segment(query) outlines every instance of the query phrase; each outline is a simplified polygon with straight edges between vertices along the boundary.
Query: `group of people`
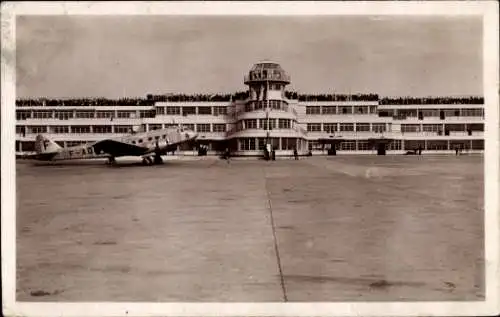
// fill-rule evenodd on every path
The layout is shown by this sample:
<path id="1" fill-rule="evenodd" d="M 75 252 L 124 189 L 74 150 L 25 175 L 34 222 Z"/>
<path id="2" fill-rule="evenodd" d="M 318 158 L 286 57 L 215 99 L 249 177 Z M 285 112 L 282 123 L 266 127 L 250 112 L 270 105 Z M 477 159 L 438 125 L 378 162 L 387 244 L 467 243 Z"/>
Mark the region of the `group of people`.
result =
<path id="1" fill-rule="evenodd" d="M 155 103 L 153 101 L 142 98 L 122 98 L 118 99 L 96 98 L 86 98 L 64 99 L 55 99 L 42 98 L 38 99 L 20 99 L 16 100 L 16 107 L 41 106 L 47 107 L 62 106 L 72 107 L 77 106 L 146 106 L 151 106 Z"/>
<path id="2" fill-rule="evenodd" d="M 393 98 L 387 97 L 381 99 L 380 102 L 381 105 L 409 105 L 432 104 L 484 104 L 484 97 L 444 97 L 422 98 L 405 97 L 401 97 Z"/>
<path id="3" fill-rule="evenodd" d="M 267 160 L 274 160 L 276 159 L 275 148 L 270 148 L 270 146 L 264 149 L 264 159 Z M 298 152 L 296 148 L 294 148 L 293 151 L 293 155 L 295 160 L 297 160 L 299 159 Z"/>
<path id="4" fill-rule="evenodd" d="M 295 94 L 295 95 L 299 101 L 339 101 L 352 101 L 356 102 L 363 101 L 378 101 L 380 97 L 376 94 L 319 94 L 315 95 L 311 94 Z"/>
<path id="5" fill-rule="evenodd" d="M 276 160 L 276 155 L 275 148 L 271 148 L 269 145 L 264 148 L 264 159 L 267 160 Z M 222 156 L 222 159 L 225 159 L 229 164 L 230 158 L 230 152 L 229 148 L 226 148 Z M 296 148 L 294 148 L 293 151 L 293 155 L 295 160 L 298 160 L 299 158 L 298 152 Z"/>
<path id="6" fill-rule="evenodd" d="M 271 146 L 266 146 L 264 150 L 264 159 L 267 160 L 275 160 L 275 149 L 270 147 Z"/>
<path id="7" fill-rule="evenodd" d="M 218 102 L 227 102 L 231 100 L 243 100 L 248 98 L 249 94 L 247 91 L 242 91 L 231 94 L 175 94 L 161 95 L 157 95 L 147 94 L 147 100 L 157 101 L 162 102 L 168 102 L 166 101 L 175 102 L 211 102 L 209 101 Z"/>

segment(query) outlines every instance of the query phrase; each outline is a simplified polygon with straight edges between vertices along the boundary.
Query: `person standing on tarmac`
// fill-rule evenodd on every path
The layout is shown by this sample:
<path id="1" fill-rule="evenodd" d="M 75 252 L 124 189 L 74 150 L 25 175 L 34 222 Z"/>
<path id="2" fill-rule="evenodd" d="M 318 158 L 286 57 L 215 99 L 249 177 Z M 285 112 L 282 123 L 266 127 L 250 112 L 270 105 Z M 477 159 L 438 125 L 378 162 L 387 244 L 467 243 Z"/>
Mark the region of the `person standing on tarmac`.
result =
<path id="1" fill-rule="evenodd" d="M 226 148 L 225 153 L 225 160 L 226 158 L 228 165 L 230 161 L 230 153 L 228 148 Z"/>
<path id="2" fill-rule="evenodd" d="M 295 160 L 296 160 L 300 159 L 298 157 L 298 153 L 296 148 L 294 148 L 293 152 Z"/>

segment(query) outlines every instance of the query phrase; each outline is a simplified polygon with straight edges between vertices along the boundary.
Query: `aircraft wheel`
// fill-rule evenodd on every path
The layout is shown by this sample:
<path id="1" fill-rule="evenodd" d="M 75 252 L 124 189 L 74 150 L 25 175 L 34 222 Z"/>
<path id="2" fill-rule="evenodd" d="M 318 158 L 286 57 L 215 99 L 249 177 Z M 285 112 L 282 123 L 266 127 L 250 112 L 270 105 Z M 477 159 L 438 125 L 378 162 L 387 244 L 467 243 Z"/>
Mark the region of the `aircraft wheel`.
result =
<path id="1" fill-rule="evenodd" d="M 156 155 L 154 158 L 154 164 L 162 164 L 163 162 L 163 161 L 160 155 Z"/>
<path id="2" fill-rule="evenodd" d="M 111 165 L 116 165 L 116 161 L 114 157 L 109 157 L 108 160 L 108 164 Z"/>

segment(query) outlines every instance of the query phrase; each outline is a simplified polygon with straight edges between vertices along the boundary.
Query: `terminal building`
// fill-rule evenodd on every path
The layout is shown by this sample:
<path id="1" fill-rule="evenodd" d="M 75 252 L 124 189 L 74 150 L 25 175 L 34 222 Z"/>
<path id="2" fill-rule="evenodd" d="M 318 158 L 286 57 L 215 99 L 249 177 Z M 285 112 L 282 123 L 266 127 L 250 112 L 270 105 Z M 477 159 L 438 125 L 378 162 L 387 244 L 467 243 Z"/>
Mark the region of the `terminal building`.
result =
<path id="1" fill-rule="evenodd" d="M 64 147 L 87 143 L 127 134 L 134 130 L 141 129 L 146 131 L 181 125 L 198 133 L 197 143 L 184 145 L 177 153 L 196 156 L 199 148 L 207 149 L 208 154 L 217 154 L 228 148 L 233 155 L 261 156 L 268 143 L 274 149 L 277 156 L 291 155 L 296 148 L 300 155 L 339 154 L 403 154 L 420 149 L 424 153 L 448 153 L 459 149 L 463 152 L 482 152 L 484 148 L 484 98 L 475 96 L 463 97 L 433 97 L 421 98 L 380 96 L 376 94 L 331 94 L 313 95 L 286 90 L 291 81 L 290 75 L 278 64 L 273 62 L 262 62 L 254 65 L 244 77 L 245 91 L 230 94 L 198 95 L 171 94 L 165 95 L 148 95 L 143 98 L 111 100 L 98 98 L 80 99 L 16 99 L 16 152 L 33 152 L 36 134 L 44 134 Z"/>

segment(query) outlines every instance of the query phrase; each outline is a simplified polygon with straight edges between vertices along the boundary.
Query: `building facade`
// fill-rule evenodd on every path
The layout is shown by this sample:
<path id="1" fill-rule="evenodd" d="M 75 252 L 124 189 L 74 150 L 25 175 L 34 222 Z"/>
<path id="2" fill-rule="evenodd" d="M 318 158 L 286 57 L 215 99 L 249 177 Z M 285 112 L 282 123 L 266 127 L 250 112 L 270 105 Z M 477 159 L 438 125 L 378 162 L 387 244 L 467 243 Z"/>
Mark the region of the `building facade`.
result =
<path id="1" fill-rule="evenodd" d="M 182 154 L 195 155 L 199 147 L 208 148 L 208 154 L 215 154 L 227 148 L 235 155 L 262 155 L 267 143 L 276 150 L 276 155 L 292 155 L 294 148 L 301 154 L 370 154 L 379 153 L 381 148 L 395 154 L 404 153 L 420 148 L 423 153 L 445 153 L 459 148 L 467 152 L 480 152 L 484 150 L 484 99 L 480 97 L 437 97 L 421 98 L 399 97 L 381 97 L 375 94 L 340 95 L 336 94 L 311 95 L 288 91 L 286 87 L 292 79 L 276 62 L 262 62 L 254 65 L 244 79 L 247 91 L 223 95 L 148 95 L 144 98 L 112 100 L 106 99 L 69 99 L 65 100 L 31 99 L 16 100 L 16 152 L 30 152 L 34 150 L 34 140 L 37 134 L 44 134 L 63 146 L 71 146 L 126 134 L 134 129 L 153 130 L 181 124 L 198 133 L 198 143 L 179 149 Z"/>

